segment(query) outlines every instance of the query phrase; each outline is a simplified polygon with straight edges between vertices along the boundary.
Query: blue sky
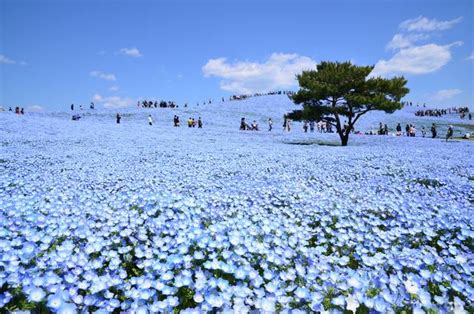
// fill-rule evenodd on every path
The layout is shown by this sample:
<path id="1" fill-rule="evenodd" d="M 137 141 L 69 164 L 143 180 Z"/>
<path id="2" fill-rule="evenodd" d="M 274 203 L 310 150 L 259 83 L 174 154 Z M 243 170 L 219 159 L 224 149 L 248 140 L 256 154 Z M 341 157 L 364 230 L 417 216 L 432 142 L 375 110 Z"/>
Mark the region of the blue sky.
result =
<path id="1" fill-rule="evenodd" d="M 134 105 L 138 99 L 162 99 L 193 103 L 240 93 L 282 89 L 296 89 L 294 74 L 323 60 L 341 61 L 350 60 L 360 65 L 375 64 L 374 74 L 390 77 L 401 74 L 408 78 L 411 93 L 405 98 L 433 105 L 474 105 L 473 6 L 473 1 L 233 1 L 48 1 L 0 0 L 0 105 L 52 109 L 67 109 L 71 103 L 88 105 L 92 99 L 99 106 L 116 108 Z"/>

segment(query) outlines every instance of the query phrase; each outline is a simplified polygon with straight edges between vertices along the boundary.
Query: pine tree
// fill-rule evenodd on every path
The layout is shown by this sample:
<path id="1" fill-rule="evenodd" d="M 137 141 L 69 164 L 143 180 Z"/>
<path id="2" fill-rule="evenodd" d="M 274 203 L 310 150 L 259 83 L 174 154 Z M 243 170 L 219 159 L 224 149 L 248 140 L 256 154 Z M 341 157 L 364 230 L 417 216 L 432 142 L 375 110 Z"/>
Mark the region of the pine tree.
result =
<path id="1" fill-rule="evenodd" d="M 373 70 L 373 66 L 357 66 L 347 62 L 322 62 L 317 65 L 317 70 L 305 71 L 296 76 L 301 89 L 292 96 L 294 103 L 303 105 L 303 109 L 291 112 L 286 116 L 295 120 L 323 120 L 334 126 L 340 138 L 342 146 L 347 146 L 350 132 L 360 117 L 370 111 L 379 110 L 391 113 L 402 108 L 401 99 L 410 91 L 406 86 L 407 80 L 403 77 L 396 77 L 389 79 L 378 77 L 368 77 Z M 347 117 L 347 122 L 343 124 L 342 117 Z"/>

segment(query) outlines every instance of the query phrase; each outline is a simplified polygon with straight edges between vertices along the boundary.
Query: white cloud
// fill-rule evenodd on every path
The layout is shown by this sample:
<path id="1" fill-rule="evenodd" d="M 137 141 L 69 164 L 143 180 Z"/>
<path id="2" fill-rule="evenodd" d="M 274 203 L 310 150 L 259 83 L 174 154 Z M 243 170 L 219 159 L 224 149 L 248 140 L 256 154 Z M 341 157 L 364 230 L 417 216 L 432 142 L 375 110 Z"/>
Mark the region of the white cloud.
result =
<path id="1" fill-rule="evenodd" d="M 410 32 L 414 31 L 419 32 L 424 32 L 439 31 L 446 30 L 451 28 L 462 20 L 462 16 L 455 19 L 447 21 L 439 21 L 435 19 L 429 19 L 420 15 L 419 17 L 413 19 L 409 19 L 402 22 L 399 26 L 400 29 L 405 30 Z"/>
<path id="2" fill-rule="evenodd" d="M 136 58 L 142 57 L 142 55 L 138 49 L 134 47 L 132 48 L 121 48 L 119 51 L 119 53 L 124 55 Z"/>
<path id="3" fill-rule="evenodd" d="M 434 100 L 438 100 L 438 101 L 450 99 L 451 98 L 462 93 L 462 90 L 458 89 L 442 89 L 444 90 L 440 90 L 433 94 L 431 98 Z"/>
<path id="4" fill-rule="evenodd" d="M 98 94 L 96 94 L 92 97 L 92 101 L 103 104 L 104 107 L 110 109 L 119 109 L 128 107 L 135 103 L 134 99 L 128 98 L 123 98 L 118 96 L 114 96 L 104 97 Z"/>
<path id="5" fill-rule="evenodd" d="M 470 53 L 472 54 L 466 59 L 469 60 L 474 60 L 474 52 Z"/>
<path id="6" fill-rule="evenodd" d="M 42 106 L 38 105 L 33 105 L 26 108 L 27 113 L 28 112 L 39 112 L 44 111 L 44 108 Z"/>
<path id="7" fill-rule="evenodd" d="M 460 41 L 447 45 L 441 45 L 434 43 L 430 43 L 421 45 L 419 41 L 428 39 L 431 35 L 428 32 L 442 31 L 451 28 L 462 20 L 462 17 L 447 21 L 439 21 L 435 19 L 430 19 L 420 16 L 416 18 L 403 21 L 399 26 L 402 32 L 395 34 L 385 48 L 395 50 L 395 54 L 389 60 L 379 60 L 376 64 L 371 76 L 382 76 L 394 74 L 422 74 L 434 72 L 438 70 L 444 66 L 452 59 L 451 48 L 464 44 Z"/>
<path id="8" fill-rule="evenodd" d="M 388 43 L 386 48 L 396 50 L 405 48 L 413 46 L 414 43 L 421 40 L 426 39 L 430 36 L 423 34 L 416 33 L 414 34 L 405 34 L 397 33 L 399 34 L 395 34 L 391 41 Z"/>
<path id="9" fill-rule="evenodd" d="M 315 69 L 316 65 L 315 61 L 308 57 L 295 54 L 273 53 L 268 60 L 262 63 L 243 61 L 238 61 L 233 63 L 227 62 L 226 58 L 211 59 L 201 68 L 205 77 L 215 76 L 224 79 L 220 83 L 220 88 L 226 91 L 246 94 L 251 93 L 273 91 L 273 90 L 289 88 L 297 85 L 295 75 L 302 72 L 304 70 Z"/>
<path id="10" fill-rule="evenodd" d="M 9 64 L 15 64 L 16 62 L 14 60 L 10 59 L 7 57 L 1 54 L 0 55 L 0 63 Z"/>
<path id="11" fill-rule="evenodd" d="M 110 88 L 109 86 L 109 91 L 115 92 L 119 90 L 119 87 L 117 86 L 111 86 Z"/>
<path id="12" fill-rule="evenodd" d="M 0 54 L 0 65 L 1 63 L 6 64 L 14 64 L 22 66 L 26 66 L 28 64 L 24 61 L 16 61 L 12 59 L 11 59 L 6 56 L 2 54 Z"/>
<path id="13" fill-rule="evenodd" d="M 452 58 L 451 51 L 451 47 L 462 45 L 462 42 L 456 42 L 449 45 L 444 45 L 430 44 L 406 48 L 399 51 L 389 60 L 379 60 L 376 64 L 370 76 L 382 76 L 392 74 L 424 74 L 434 72 L 438 70 L 449 62 Z"/>
<path id="14" fill-rule="evenodd" d="M 101 71 L 96 71 L 97 70 L 89 72 L 90 76 L 99 78 L 104 80 L 111 81 L 116 81 L 116 76 L 113 74 L 109 73 L 105 73 Z"/>

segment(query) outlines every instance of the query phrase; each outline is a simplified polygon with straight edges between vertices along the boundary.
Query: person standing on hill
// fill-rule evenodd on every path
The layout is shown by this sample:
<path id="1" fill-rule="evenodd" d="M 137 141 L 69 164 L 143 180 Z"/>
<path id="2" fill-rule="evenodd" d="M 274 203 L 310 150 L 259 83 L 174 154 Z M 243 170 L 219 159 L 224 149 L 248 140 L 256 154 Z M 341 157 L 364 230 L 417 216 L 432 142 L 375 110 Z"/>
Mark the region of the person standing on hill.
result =
<path id="1" fill-rule="evenodd" d="M 407 124 L 405 129 L 406 131 L 406 136 L 410 136 L 410 126 L 411 125 Z"/>
<path id="2" fill-rule="evenodd" d="M 309 123 L 310 131 L 311 132 L 313 133 L 315 128 L 315 123 L 312 119 Z"/>
<path id="3" fill-rule="evenodd" d="M 308 130 L 308 125 L 307 121 L 304 121 L 303 125 L 303 129 L 306 134 Z"/>
<path id="4" fill-rule="evenodd" d="M 437 134 L 436 126 L 434 122 L 431 127 L 432 138 L 436 138 Z"/>
<path id="5" fill-rule="evenodd" d="M 448 139 L 452 138 L 453 134 L 453 126 L 451 125 L 450 124 L 447 131 L 446 140 L 447 142 L 448 140 Z"/>
<path id="6" fill-rule="evenodd" d="M 151 114 L 149 114 L 148 119 L 149 125 L 152 126 L 153 120 Z"/>
<path id="7" fill-rule="evenodd" d="M 116 115 L 116 123 L 119 124 L 120 124 L 121 116 L 118 112 Z"/>
<path id="8" fill-rule="evenodd" d="M 72 105 L 70 107 L 73 112 L 74 109 L 74 104 L 70 104 Z"/>
<path id="9" fill-rule="evenodd" d="M 397 134 L 395 135 L 400 136 L 402 132 L 402 128 L 399 122 L 396 127 Z"/>
<path id="10" fill-rule="evenodd" d="M 240 130 L 245 130 L 247 129 L 247 125 L 244 117 L 242 117 L 241 120 L 240 126 Z"/>
<path id="11" fill-rule="evenodd" d="M 269 127 L 268 131 L 272 131 L 272 128 L 273 122 L 271 118 L 269 118 L 268 121 L 268 127 Z"/>
<path id="12" fill-rule="evenodd" d="M 202 128 L 203 124 L 201 117 L 199 117 L 198 120 L 198 128 Z"/>

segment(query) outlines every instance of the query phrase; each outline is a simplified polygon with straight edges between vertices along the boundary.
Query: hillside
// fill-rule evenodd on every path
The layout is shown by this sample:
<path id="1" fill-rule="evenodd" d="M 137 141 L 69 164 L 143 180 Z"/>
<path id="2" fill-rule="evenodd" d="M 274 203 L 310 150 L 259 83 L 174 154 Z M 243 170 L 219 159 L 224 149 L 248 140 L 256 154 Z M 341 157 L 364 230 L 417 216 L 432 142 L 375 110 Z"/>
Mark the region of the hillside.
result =
<path id="1" fill-rule="evenodd" d="M 99 110 L 88 113 L 79 121 L 70 121 L 71 113 L 0 114 L 0 301 L 0 313 L 21 310 L 66 312 L 121 311 L 138 313 L 183 311 L 187 313 L 231 310 L 241 312 L 274 312 L 281 309 L 321 312 L 325 310 L 341 312 L 347 309 L 381 312 L 423 311 L 454 312 L 457 308 L 473 311 L 472 269 L 471 265 L 474 224 L 472 198 L 474 171 L 470 156 L 474 156 L 474 141 L 384 136 L 353 136 L 349 147 L 333 147 L 339 143 L 335 134 L 304 134 L 298 126 L 290 133 L 281 132 L 281 116 L 294 105 L 281 97 L 262 97 L 236 103 L 226 103 L 186 109 L 124 110 L 121 125 L 115 123 L 115 111 Z M 376 126 L 380 120 L 431 124 L 430 120 L 415 119 L 408 108 L 389 116 L 373 114 L 362 121 L 362 126 Z M 241 116 L 259 121 L 262 128 L 268 116 L 274 117 L 276 129 L 271 132 L 238 131 Z M 184 121 L 188 117 L 202 115 L 205 124 L 203 129 L 171 126 L 175 113 Z M 436 123 L 457 122 L 456 118 L 441 118 Z M 153 113 L 155 124 L 149 127 L 146 116 Z"/>

